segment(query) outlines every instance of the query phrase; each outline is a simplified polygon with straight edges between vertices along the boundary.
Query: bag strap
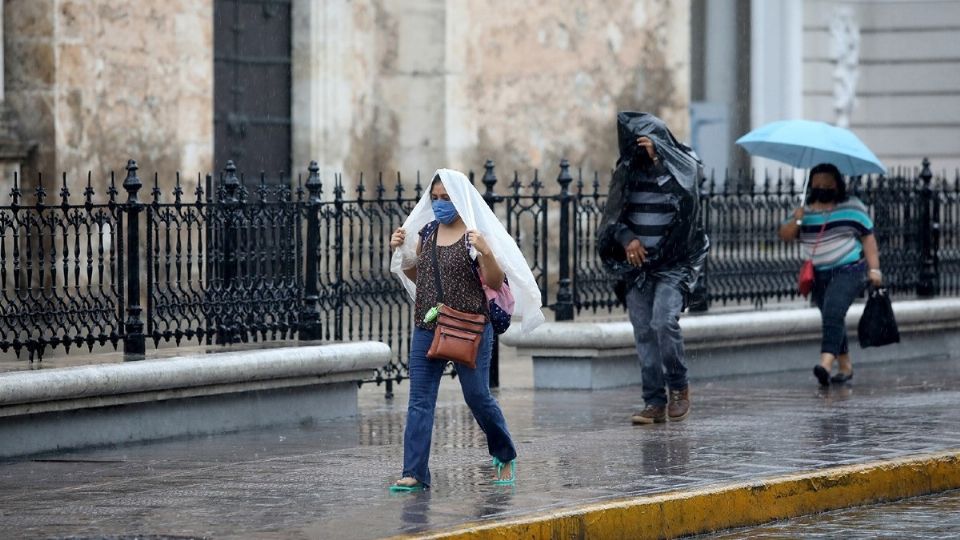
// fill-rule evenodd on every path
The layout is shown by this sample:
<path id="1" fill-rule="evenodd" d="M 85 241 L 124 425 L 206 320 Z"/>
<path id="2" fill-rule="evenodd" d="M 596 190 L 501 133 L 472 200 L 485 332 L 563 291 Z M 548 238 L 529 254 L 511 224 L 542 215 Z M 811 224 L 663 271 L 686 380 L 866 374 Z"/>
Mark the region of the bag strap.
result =
<path id="1" fill-rule="evenodd" d="M 443 296 L 444 298 L 442 283 L 440 276 L 439 266 L 437 252 L 437 247 L 439 232 L 439 226 L 434 232 L 433 237 L 433 241 L 431 244 L 431 254 L 434 270 L 435 285 L 438 293 L 438 304 L 443 302 Z"/>
<path id="2" fill-rule="evenodd" d="M 811 261 L 815 254 L 817 248 L 824 234 L 826 225 L 829 220 L 830 214 L 828 213 L 821 228 L 819 232 L 815 243 L 811 251 Z"/>

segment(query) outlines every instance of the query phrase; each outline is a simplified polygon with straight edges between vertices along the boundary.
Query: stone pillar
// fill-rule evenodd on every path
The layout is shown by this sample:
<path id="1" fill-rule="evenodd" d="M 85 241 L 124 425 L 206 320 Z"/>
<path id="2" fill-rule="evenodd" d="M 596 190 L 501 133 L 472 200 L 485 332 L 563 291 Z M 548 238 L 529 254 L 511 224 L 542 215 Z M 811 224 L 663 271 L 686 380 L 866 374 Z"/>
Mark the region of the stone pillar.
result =
<path id="1" fill-rule="evenodd" d="M 755 129 L 769 122 L 803 117 L 803 3 L 799 0 L 751 0 L 751 129 Z M 759 171 L 766 167 L 772 172 L 783 164 L 760 158 L 753 158 L 753 166 Z"/>
<path id="2" fill-rule="evenodd" d="M 743 29 L 749 28 L 749 4 L 733 0 L 695 0 L 692 16 L 694 21 L 691 38 L 695 45 L 691 49 L 692 63 L 691 142 L 705 163 L 707 174 L 716 173 L 718 180 L 723 178 L 725 170 L 735 171 L 749 167 L 749 156 L 733 143 L 737 138 L 750 129 L 749 35 L 744 34 Z"/>
<path id="3" fill-rule="evenodd" d="M 436 165 L 467 170 L 472 167 L 480 167 L 480 162 L 471 162 L 479 142 L 478 136 L 480 120 L 477 115 L 474 100 L 470 97 L 471 77 L 468 58 L 470 25 L 468 0 L 446 0 L 444 79 L 444 156 L 446 162 Z"/>
<path id="4" fill-rule="evenodd" d="M 322 2 L 293 0 L 292 90 L 293 156 L 295 169 L 303 172 L 306 164 L 315 159 L 319 163 L 321 178 L 325 181 L 335 172 L 343 172 L 346 190 L 350 191 L 356 180 L 353 176 L 359 171 L 373 174 L 398 170 L 409 177 L 417 171 L 446 165 L 446 46 L 448 33 L 445 0 L 400 0 L 388 2 L 333 0 Z M 458 97 L 465 85 L 459 85 Z"/>
<path id="5" fill-rule="evenodd" d="M 349 19 L 342 14 L 346 9 L 345 2 L 312 2 L 308 0 L 294 0 L 292 8 L 292 149 L 293 171 L 301 172 L 311 160 L 317 160 L 321 168 L 321 176 L 326 177 L 328 172 L 340 170 L 344 153 L 333 147 L 332 140 L 337 133 L 346 128 L 350 120 L 350 107 L 340 102 L 344 96 L 344 61 L 341 49 L 344 36 L 340 34 L 348 31 Z"/>
<path id="6" fill-rule="evenodd" d="M 396 122 L 397 127 L 392 164 L 405 174 L 410 175 L 419 169 L 425 175 L 431 174 L 435 168 L 446 166 L 446 68 L 445 63 L 448 38 L 446 3 L 430 0 L 395 0 L 384 4 L 385 18 L 395 26 L 395 53 L 385 56 L 378 84 L 378 96 Z"/>
<path id="7" fill-rule="evenodd" d="M 27 144 L 20 139 L 14 118 L 10 113 L 5 97 L 4 66 L 4 59 L 5 51 L 3 43 L 3 4 L 0 4 L 0 183 L 3 195 L 9 192 L 9 186 L 12 186 L 14 174 L 20 175 L 21 163 L 26 159 L 31 146 Z"/>

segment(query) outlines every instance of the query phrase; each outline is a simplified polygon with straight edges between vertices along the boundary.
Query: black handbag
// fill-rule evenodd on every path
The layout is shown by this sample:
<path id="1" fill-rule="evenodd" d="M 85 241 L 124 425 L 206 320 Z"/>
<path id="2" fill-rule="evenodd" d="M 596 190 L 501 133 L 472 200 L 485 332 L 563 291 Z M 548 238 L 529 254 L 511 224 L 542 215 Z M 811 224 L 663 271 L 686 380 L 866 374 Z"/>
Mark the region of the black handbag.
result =
<path id="1" fill-rule="evenodd" d="M 887 291 L 884 287 L 876 288 L 871 287 L 865 307 L 858 325 L 858 338 L 861 348 L 882 346 L 900 342 L 900 337 L 891 302 Z"/>

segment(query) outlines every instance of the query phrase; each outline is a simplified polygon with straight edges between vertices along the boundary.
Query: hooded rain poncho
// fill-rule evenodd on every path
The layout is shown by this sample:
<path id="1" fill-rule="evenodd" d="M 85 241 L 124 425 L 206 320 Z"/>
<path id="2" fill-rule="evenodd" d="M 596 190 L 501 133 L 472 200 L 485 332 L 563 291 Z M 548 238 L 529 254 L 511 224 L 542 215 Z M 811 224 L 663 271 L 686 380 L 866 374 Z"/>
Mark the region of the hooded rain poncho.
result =
<path id="1" fill-rule="evenodd" d="M 710 244 L 701 224 L 699 192 L 699 181 L 702 176 L 702 164 L 692 149 L 677 140 L 661 119 L 648 113 L 622 112 L 618 114 L 618 138 L 620 154 L 613 176 L 607 203 L 598 232 L 597 246 L 599 255 L 606 269 L 618 277 L 617 293 L 622 302 L 627 286 L 640 286 L 647 277 L 678 282 L 686 293 L 692 292 L 703 266 Z M 675 217 L 667 232 L 639 269 L 627 262 L 624 247 L 616 238 L 617 231 L 622 228 L 632 185 L 644 171 L 644 162 L 649 160 L 638 146 L 637 138 L 644 135 L 653 141 L 656 153 L 662 165 L 682 188 L 682 195 L 674 198 Z"/>

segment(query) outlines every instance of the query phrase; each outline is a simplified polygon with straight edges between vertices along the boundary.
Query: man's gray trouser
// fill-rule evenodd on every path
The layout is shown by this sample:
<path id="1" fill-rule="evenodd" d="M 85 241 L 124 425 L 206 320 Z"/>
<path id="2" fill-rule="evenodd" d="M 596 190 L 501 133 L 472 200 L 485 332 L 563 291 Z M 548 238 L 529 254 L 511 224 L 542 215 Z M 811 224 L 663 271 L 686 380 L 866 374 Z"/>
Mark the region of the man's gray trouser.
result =
<path id="1" fill-rule="evenodd" d="M 679 283 L 648 277 L 640 287 L 631 287 L 626 296 L 630 319 L 633 326 L 637 350 L 642 368 L 642 381 L 644 404 L 661 406 L 668 404 L 665 386 L 677 390 L 685 388 L 688 384 L 686 376 L 687 369 L 684 362 L 684 350 L 679 319 L 683 306 L 683 295 Z"/>

